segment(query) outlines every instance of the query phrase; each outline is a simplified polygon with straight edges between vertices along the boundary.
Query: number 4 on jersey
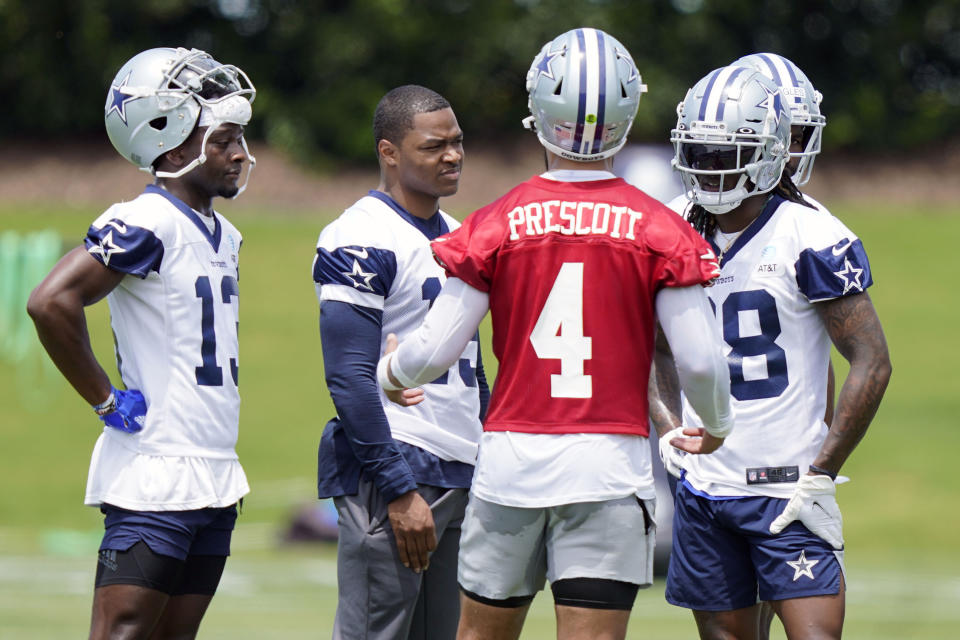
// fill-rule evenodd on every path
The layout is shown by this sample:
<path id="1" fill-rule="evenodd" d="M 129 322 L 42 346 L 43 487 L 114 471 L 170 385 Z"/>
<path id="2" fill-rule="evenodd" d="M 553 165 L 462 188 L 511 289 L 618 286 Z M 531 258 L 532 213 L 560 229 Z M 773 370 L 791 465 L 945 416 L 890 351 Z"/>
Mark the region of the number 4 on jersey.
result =
<path id="1" fill-rule="evenodd" d="M 563 263 L 529 338 L 536 354 L 541 359 L 559 359 L 561 364 L 561 374 L 551 374 L 551 398 L 592 398 L 592 380 L 590 375 L 584 375 L 584 362 L 592 357 L 592 338 L 584 336 L 583 324 L 583 263 Z"/>

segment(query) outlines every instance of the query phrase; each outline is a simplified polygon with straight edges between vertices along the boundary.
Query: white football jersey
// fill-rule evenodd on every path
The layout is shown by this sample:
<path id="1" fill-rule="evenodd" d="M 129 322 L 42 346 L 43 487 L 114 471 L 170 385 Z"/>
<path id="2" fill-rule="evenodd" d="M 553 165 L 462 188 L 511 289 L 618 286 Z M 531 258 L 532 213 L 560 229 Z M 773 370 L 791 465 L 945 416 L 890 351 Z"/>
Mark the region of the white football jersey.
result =
<path id="1" fill-rule="evenodd" d="M 429 238 L 418 225 L 422 224 L 386 195 L 372 190 L 321 231 L 313 267 L 313 275 L 320 304 L 337 301 L 382 311 L 381 356 L 389 333 L 394 333 L 400 341 L 418 328 L 445 281 L 445 272 L 433 258 Z M 419 447 L 443 459 L 475 464 L 481 429 L 479 417 L 480 405 L 476 373 L 479 343 L 473 339 L 464 350 L 458 363 L 441 377 L 424 386 L 425 401 L 412 407 L 401 407 L 389 401 L 380 388 L 380 399 L 394 438 Z M 440 210 L 441 233 L 458 228 L 459 222 Z"/>
<path id="2" fill-rule="evenodd" d="M 826 404 L 826 387 L 831 341 L 813 303 L 863 292 L 872 282 L 870 267 L 861 241 L 841 222 L 821 206 L 814 209 L 773 196 L 760 216 L 726 247 L 710 239 L 721 261 L 721 274 L 707 291 L 723 338 L 731 376 L 731 392 L 736 419 L 735 428 L 722 447 L 710 455 L 685 456 L 686 481 L 697 490 L 712 496 L 764 495 L 789 498 L 800 474 L 805 474 L 819 450 L 828 429 L 823 420 Z M 683 425 L 702 426 L 689 404 L 684 400 Z"/>
<path id="3" fill-rule="evenodd" d="M 197 212 L 158 186 L 150 185 L 136 200 L 111 206 L 91 226 L 85 242 L 89 253 L 107 267 L 128 274 L 108 296 L 119 371 L 125 387 L 142 391 L 148 409 L 143 429 L 133 435 L 106 427 L 95 451 L 88 484 L 87 504 L 107 502 L 121 507 L 146 510 L 185 509 L 231 505 L 249 490 L 235 451 L 239 425 L 238 292 L 238 256 L 242 238 L 237 229 L 217 213 L 212 233 Z"/>

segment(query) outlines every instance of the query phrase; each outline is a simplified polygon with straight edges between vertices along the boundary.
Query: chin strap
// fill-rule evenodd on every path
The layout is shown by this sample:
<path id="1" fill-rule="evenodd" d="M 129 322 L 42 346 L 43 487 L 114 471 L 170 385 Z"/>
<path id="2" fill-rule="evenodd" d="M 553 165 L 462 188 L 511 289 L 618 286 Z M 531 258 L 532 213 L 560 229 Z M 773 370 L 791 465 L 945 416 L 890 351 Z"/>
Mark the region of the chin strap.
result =
<path id="1" fill-rule="evenodd" d="M 154 171 L 152 167 L 141 168 L 141 170 L 151 173 L 159 178 L 179 178 L 204 163 L 207 158 L 205 151 L 209 138 L 221 125 L 229 123 L 244 126 L 248 123 L 252 116 L 252 109 L 250 101 L 241 95 L 234 94 L 220 100 L 203 102 L 201 113 L 198 119 L 198 126 L 207 126 L 201 145 L 201 153 L 196 158 L 176 172 L 160 171 Z M 235 195 L 231 199 L 240 195 L 248 187 L 249 180 L 256 163 L 256 158 L 250 153 L 246 143 L 245 138 L 241 137 L 240 143 L 249 161 L 245 179 Z"/>

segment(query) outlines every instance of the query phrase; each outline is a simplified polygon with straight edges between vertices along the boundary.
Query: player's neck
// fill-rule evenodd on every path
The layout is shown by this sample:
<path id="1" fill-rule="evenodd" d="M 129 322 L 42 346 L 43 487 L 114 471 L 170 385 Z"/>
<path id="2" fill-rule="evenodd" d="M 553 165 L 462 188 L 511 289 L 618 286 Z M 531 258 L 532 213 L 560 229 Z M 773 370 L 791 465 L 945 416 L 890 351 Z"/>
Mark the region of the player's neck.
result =
<path id="1" fill-rule="evenodd" d="M 612 171 L 613 161 L 612 157 L 599 160 L 586 162 L 567 159 L 550 152 L 546 150 L 546 159 L 547 171 L 574 170 Z"/>
<path id="2" fill-rule="evenodd" d="M 389 196 L 409 213 L 416 217 L 426 220 L 436 214 L 439 208 L 439 198 L 431 195 L 404 188 L 399 182 L 388 183 L 388 181 L 382 179 L 377 189 Z"/>
<path id="3" fill-rule="evenodd" d="M 762 194 L 744 199 L 735 209 L 727 213 L 714 215 L 719 230 L 724 233 L 731 233 L 743 230 L 759 217 L 763 210 L 768 198 L 768 194 Z"/>
<path id="4" fill-rule="evenodd" d="M 209 195 L 202 193 L 196 188 L 181 180 L 161 178 L 157 180 L 157 186 L 159 186 L 179 199 L 194 210 L 204 215 L 209 216 L 213 215 L 212 199 Z"/>

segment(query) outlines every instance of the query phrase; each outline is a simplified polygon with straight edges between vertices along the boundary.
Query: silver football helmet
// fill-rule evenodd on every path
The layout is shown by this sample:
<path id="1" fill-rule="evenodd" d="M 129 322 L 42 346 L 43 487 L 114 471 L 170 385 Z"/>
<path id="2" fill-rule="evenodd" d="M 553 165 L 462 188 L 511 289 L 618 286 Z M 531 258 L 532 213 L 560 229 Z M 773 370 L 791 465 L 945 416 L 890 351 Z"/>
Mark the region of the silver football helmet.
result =
<path id="1" fill-rule="evenodd" d="M 712 71 L 689 90 L 677 108 L 678 122 L 670 134 L 675 153 L 672 165 L 679 171 L 688 199 L 715 214 L 728 213 L 745 198 L 772 190 L 779 182 L 788 157 L 791 119 L 779 88 L 761 73 L 743 66 L 729 66 Z"/>
<path id="2" fill-rule="evenodd" d="M 779 86 L 790 111 L 793 125 L 803 127 L 803 151 L 789 153 L 792 158 L 798 158 L 797 169 L 791 178 L 797 186 L 802 186 L 809 181 L 816 155 L 820 153 L 821 148 L 822 130 L 826 123 L 826 119 L 821 113 L 822 94 L 815 89 L 806 75 L 790 60 L 779 55 L 771 53 L 757 53 L 741 57 L 732 64 L 756 69 L 772 80 Z"/>
<path id="3" fill-rule="evenodd" d="M 166 178 L 180 177 L 206 161 L 205 149 L 210 135 L 223 123 L 232 123 L 244 126 L 250 121 L 256 91 L 246 74 L 237 67 L 219 63 L 203 50 L 182 48 L 154 48 L 139 53 L 121 67 L 110 87 L 105 106 L 105 125 L 111 142 L 120 154 L 144 171 Z M 191 134 L 196 126 L 207 127 L 199 156 L 176 172 L 154 171 L 153 164 L 158 157 L 182 144 Z M 250 163 L 246 178 L 238 191 L 238 196 L 246 187 L 255 162 L 242 139 L 242 145 Z"/>
<path id="4" fill-rule="evenodd" d="M 628 51 L 619 41 L 601 30 L 590 28 L 581 28 L 566 32 L 545 45 L 534 59 L 526 78 L 531 116 L 523 120 L 526 128 L 535 130 L 542 145 L 551 152 L 565 158 L 580 161 L 595 161 L 612 156 L 624 145 L 637 110 L 640 97 L 646 88 Z"/>

